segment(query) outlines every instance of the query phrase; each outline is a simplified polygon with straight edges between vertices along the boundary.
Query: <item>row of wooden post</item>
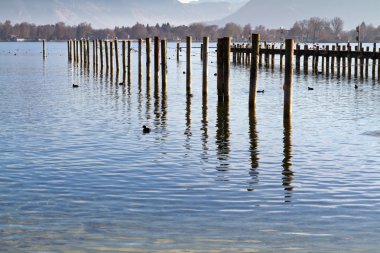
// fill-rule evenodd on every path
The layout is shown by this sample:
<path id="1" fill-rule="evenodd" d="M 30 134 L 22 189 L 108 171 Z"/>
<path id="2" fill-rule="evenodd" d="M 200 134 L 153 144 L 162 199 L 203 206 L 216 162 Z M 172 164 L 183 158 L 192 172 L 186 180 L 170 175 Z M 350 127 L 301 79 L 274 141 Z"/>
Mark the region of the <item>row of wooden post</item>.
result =
<path id="1" fill-rule="evenodd" d="M 311 57 L 311 69 L 314 74 L 325 74 L 326 76 L 347 77 L 349 80 L 353 76 L 355 78 L 368 79 L 371 67 L 371 75 L 373 80 L 380 79 L 380 49 L 377 48 L 374 42 L 372 51 L 368 46 L 359 50 L 357 45 L 353 49 L 350 44 L 344 45 L 334 45 L 330 48 L 329 44 L 321 48 L 317 45 L 310 49 L 308 45 L 301 46 L 297 44 L 294 51 L 295 59 L 295 69 L 298 74 L 301 70 L 301 57 L 303 57 L 303 68 L 304 74 L 308 74 L 309 70 L 309 60 Z M 259 66 L 264 66 L 267 68 L 274 67 L 276 55 L 279 55 L 279 59 L 280 69 L 283 69 L 283 59 L 285 55 L 285 51 L 282 43 L 280 48 L 275 48 L 274 44 L 270 45 L 265 42 L 259 47 Z M 251 45 L 246 44 L 244 45 L 237 44 L 232 46 L 233 62 L 239 64 L 250 64 L 251 58 Z"/>
<path id="2" fill-rule="evenodd" d="M 229 101 L 230 72 L 231 38 L 226 37 L 218 40 L 217 49 L 217 93 L 219 101 Z M 116 72 L 119 73 L 119 55 L 118 40 L 108 41 L 93 40 L 93 60 L 94 72 L 97 71 L 98 63 L 98 59 L 100 58 L 101 72 L 104 64 L 103 57 L 103 43 L 105 48 L 105 60 L 107 72 L 113 73 L 113 53 L 115 49 Z M 285 53 L 285 73 L 284 96 L 284 119 L 290 119 L 292 108 L 292 86 L 293 66 L 292 64 L 294 52 L 293 45 L 293 40 L 286 40 Z M 249 104 L 250 109 L 255 109 L 258 77 L 258 71 L 260 64 L 260 41 L 259 34 L 252 34 L 252 45 L 249 60 L 251 68 Z M 160 40 L 159 37 L 154 37 L 154 78 L 155 90 L 158 90 L 160 66 L 160 50 L 161 52 L 161 81 L 163 91 L 166 91 L 167 79 L 167 44 L 166 40 Z M 70 40 L 68 43 L 68 57 L 70 62 L 79 63 L 89 68 L 90 56 L 90 40 Z M 128 74 L 128 84 L 131 84 L 131 41 L 122 41 L 123 73 L 123 81 L 125 82 L 127 72 Z M 204 36 L 202 47 L 203 71 L 202 93 L 203 97 L 207 97 L 208 91 L 208 85 L 207 81 L 208 71 L 208 38 Z M 186 39 L 186 92 L 187 96 L 191 96 L 191 57 L 192 39 L 189 35 Z M 151 45 L 151 38 L 145 39 L 146 47 L 146 73 L 147 83 L 150 83 L 150 78 L 151 61 L 150 57 Z M 142 39 L 138 39 L 138 78 L 140 85 L 142 80 Z M 179 44 L 177 44 L 177 60 L 179 60 L 179 53 L 180 49 Z M 100 57 L 98 55 L 98 47 L 100 52 Z"/>

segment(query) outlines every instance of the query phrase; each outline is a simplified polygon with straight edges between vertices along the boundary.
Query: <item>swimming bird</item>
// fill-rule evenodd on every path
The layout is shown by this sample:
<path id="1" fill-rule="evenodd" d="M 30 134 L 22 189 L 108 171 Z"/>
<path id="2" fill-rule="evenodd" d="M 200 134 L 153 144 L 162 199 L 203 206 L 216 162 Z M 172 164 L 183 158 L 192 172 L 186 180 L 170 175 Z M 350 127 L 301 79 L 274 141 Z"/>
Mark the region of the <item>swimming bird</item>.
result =
<path id="1" fill-rule="evenodd" d="M 214 73 L 214 76 L 217 76 L 217 73 Z"/>
<path id="2" fill-rule="evenodd" d="M 264 93 L 264 90 L 257 90 L 257 93 Z"/>
<path id="3" fill-rule="evenodd" d="M 76 84 L 72 84 L 74 85 L 71 87 L 76 88 L 78 88 L 80 86 Z"/>
<path id="4" fill-rule="evenodd" d="M 151 129 L 147 127 L 145 126 L 147 125 L 143 125 L 143 133 L 145 134 L 146 133 L 150 133 L 151 131 Z"/>
<path id="5" fill-rule="evenodd" d="M 183 74 L 186 74 L 185 70 L 184 72 L 183 70 Z"/>
<path id="6" fill-rule="evenodd" d="M 354 88 L 357 89 L 358 89 L 358 85 L 355 85 Z"/>
<path id="7" fill-rule="evenodd" d="M 308 87 L 308 90 L 314 90 L 314 88 L 310 87 Z"/>

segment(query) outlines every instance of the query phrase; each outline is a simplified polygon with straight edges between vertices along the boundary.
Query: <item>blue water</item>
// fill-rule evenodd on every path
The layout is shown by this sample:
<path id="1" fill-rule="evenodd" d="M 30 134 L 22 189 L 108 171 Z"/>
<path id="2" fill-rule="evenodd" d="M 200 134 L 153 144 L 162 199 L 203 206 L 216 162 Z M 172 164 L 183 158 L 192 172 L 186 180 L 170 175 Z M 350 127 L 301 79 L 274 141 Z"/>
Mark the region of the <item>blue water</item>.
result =
<path id="1" fill-rule="evenodd" d="M 258 86 L 266 92 L 258 95 L 256 114 L 251 116 L 248 111 L 249 67 L 231 65 L 231 97 L 229 105 L 217 103 L 215 52 L 210 52 L 208 101 L 202 101 L 202 79 L 199 49 L 194 49 L 193 56 L 192 82 L 193 98 L 186 98 L 185 54 L 179 63 L 175 60 L 175 44 L 168 44 L 168 83 L 166 96 L 154 97 L 154 83 L 148 90 L 145 78 L 145 59 L 143 63 L 143 82 L 140 89 L 137 80 L 137 52 L 133 53 L 132 86 L 120 86 L 116 78 L 87 71 L 67 61 L 66 43 L 47 43 L 47 61 L 42 60 L 41 43 L 0 43 L 0 252 L 379 252 L 380 216 L 380 87 L 378 81 L 341 78 L 295 74 L 294 80 L 292 125 L 284 125 L 282 120 L 283 92 L 283 74 L 277 66 L 273 69 L 261 68 Z M 143 135 L 141 126 L 147 124 L 153 131 Z M 72 89 L 72 83 L 79 84 L 80 88 Z M 314 91 L 308 91 L 307 86 L 314 87 Z"/>

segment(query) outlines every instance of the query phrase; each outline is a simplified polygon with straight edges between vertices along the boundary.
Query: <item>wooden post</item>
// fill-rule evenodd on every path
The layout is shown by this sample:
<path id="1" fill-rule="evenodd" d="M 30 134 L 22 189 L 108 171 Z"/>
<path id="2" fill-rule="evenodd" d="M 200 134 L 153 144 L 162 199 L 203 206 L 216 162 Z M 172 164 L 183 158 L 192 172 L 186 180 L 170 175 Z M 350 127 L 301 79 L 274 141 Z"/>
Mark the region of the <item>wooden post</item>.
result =
<path id="1" fill-rule="evenodd" d="M 255 110 L 256 104 L 257 83 L 258 79 L 259 58 L 260 50 L 260 35 L 258 34 L 252 34 L 252 38 L 251 59 L 250 80 L 249 101 L 249 107 L 251 110 Z"/>
<path id="2" fill-rule="evenodd" d="M 283 63 L 284 53 L 283 48 L 284 50 L 283 45 L 284 47 L 283 43 L 281 43 L 280 48 L 280 71 L 284 70 L 283 69 Z"/>
<path id="3" fill-rule="evenodd" d="M 122 40 L 122 69 L 124 74 L 126 71 L 127 66 L 126 59 L 127 56 L 126 51 L 126 41 L 124 40 Z"/>
<path id="4" fill-rule="evenodd" d="M 186 55 L 186 94 L 187 96 L 191 95 L 192 91 L 191 90 L 191 69 L 192 71 L 191 64 L 191 52 L 192 42 L 192 38 L 191 36 L 187 36 L 186 39 L 186 48 L 187 46 Z"/>
<path id="5" fill-rule="evenodd" d="M 375 80 L 375 76 L 376 72 L 375 74 L 376 64 L 376 43 L 373 43 L 373 49 L 372 64 L 372 80 Z"/>
<path id="6" fill-rule="evenodd" d="M 95 70 L 96 56 L 96 49 L 95 40 L 92 41 L 93 47 L 93 56 L 92 54 L 93 58 L 93 71 L 96 72 Z"/>
<path id="7" fill-rule="evenodd" d="M 150 74 L 151 64 L 151 59 L 150 55 L 151 47 L 151 40 L 150 38 L 146 38 L 146 72 L 147 86 L 149 86 L 151 78 L 151 72 Z"/>
<path id="8" fill-rule="evenodd" d="M 87 67 L 89 70 L 90 66 L 90 40 L 87 40 L 87 52 L 86 50 L 87 56 L 86 55 L 87 60 Z"/>
<path id="9" fill-rule="evenodd" d="M 84 63 L 84 42 L 82 38 L 79 43 L 80 43 L 80 48 L 79 57 L 78 62 L 79 60 L 81 67 Z"/>
<path id="10" fill-rule="evenodd" d="M 76 41 L 76 53 L 75 51 L 76 55 L 76 62 L 78 65 L 79 61 L 79 47 L 80 43 L 77 39 Z"/>
<path id="11" fill-rule="evenodd" d="M 123 78 L 123 84 L 127 83 L 126 82 L 126 42 L 124 39 L 122 42 L 122 62 Z"/>
<path id="12" fill-rule="evenodd" d="M 355 56 L 355 60 L 354 65 L 355 63 L 354 70 L 354 77 L 357 78 L 358 76 L 358 55 L 357 57 L 358 51 L 358 46 L 355 46 L 356 55 Z"/>
<path id="13" fill-rule="evenodd" d="M 202 55 L 203 61 L 203 65 L 202 88 L 202 94 L 203 98 L 207 98 L 208 92 L 208 50 L 209 38 L 207 37 L 203 37 L 203 57 Z"/>
<path id="14" fill-rule="evenodd" d="M 275 45 L 273 44 L 272 43 L 271 52 L 272 50 L 271 55 L 271 67 L 273 70 L 275 63 Z"/>
<path id="15" fill-rule="evenodd" d="M 100 57 L 100 64 L 101 72 L 103 72 L 104 63 L 103 54 L 103 41 L 101 40 L 99 40 Z"/>
<path id="16" fill-rule="evenodd" d="M 45 61 L 46 57 L 46 51 L 45 40 L 43 40 L 43 58 Z"/>
<path id="17" fill-rule="evenodd" d="M 341 72 L 341 46 L 339 45 L 337 45 L 337 77 L 340 78 Z"/>
<path id="18" fill-rule="evenodd" d="M 308 72 L 308 59 L 309 55 L 308 50 L 308 45 L 304 45 L 304 73 L 307 74 Z"/>
<path id="19" fill-rule="evenodd" d="M 360 49 L 360 78 L 362 78 L 363 80 L 364 76 L 364 48 L 362 47 L 360 47 L 359 51 Z"/>
<path id="20" fill-rule="evenodd" d="M 127 63 L 128 73 L 128 83 L 130 86 L 132 77 L 131 72 L 132 67 L 131 64 L 132 57 L 131 54 L 132 50 L 131 46 L 131 42 L 129 39 L 127 44 L 128 46 L 128 59 Z"/>
<path id="21" fill-rule="evenodd" d="M 142 83 L 142 40 L 141 37 L 138 41 L 138 82 L 140 86 Z"/>
<path id="22" fill-rule="evenodd" d="M 347 53 L 346 47 L 344 44 L 342 51 L 343 49 L 342 64 L 342 76 L 344 76 L 345 78 L 346 74 L 346 69 Z"/>
<path id="23" fill-rule="evenodd" d="M 118 39 L 115 39 L 114 42 L 115 48 L 114 46 L 115 50 L 115 54 L 116 68 L 116 72 L 118 76 L 119 70 L 119 56 L 118 43 Z"/>
<path id="24" fill-rule="evenodd" d="M 71 62 L 71 58 L 70 45 L 70 40 L 68 40 L 67 43 L 67 47 L 68 57 L 68 61 Z"/>
<path id="25" fill-rule="evenodd" d="M 332 46 L 332 50 L 331 65 L 331 75 L 334 76 L 335 68 L 335 56 L 336 50 L 335 45 Z"/>
<path id="26" fill-rule="evenodd" d="M 291 120 L 292 116 L 292 94 L 293 72 L 293 57 L 294 51 L 293 47 L 295 42 L 291 39 L 286 39 L 285 44 L 286 53 L 285 54 L 285 72 L 284 93 L 284 121 L 286 120 L 287 121 Z"/>
<path id="27" fill-rule="evenodd" d="M 159 62 L 160 52 L 160 40 L 158 36 L 154 37 L 154 83 L 157 90 L 158 92 L 159 78 L 159 74 L 160 66 Z"/>
<path id="28" fill-rule="evenodd" d="M 301 49 L 299 44 L 297 44 L 296 47 L 296 72 L 300 72 L 300 63 L 301 53 Z"/>
<path id="29" fill-rule="evenodd" d="M 166 94 L 167 82 L 167 43 L 165 39 L 161 40 L 161 69 L 162 87 L 162 93 L 165 94 Z"/>
<path id="30" fill-rule="evenodd" d="M 77 56 L 76 52 L 77 48 L 76 43 L 77 43 L 76 39 L 74 39 L 73 44 L 73 51 L 74 63 L 77 63 Z"/>
<path id="31" fill-rule="evenodd" d="M 108 47 L 108 43 L 106 39 L 104 42 L 105 46 L 105 50 L 106 62 L 106 71 L 108 74 L 109 70 L 109 58 Z"/>
<path id="32" fill-rule="evenodd" d="M 110 44 L 110 51 L 109 49 L 110 53 L 110 72 L 112 76 L 113 74 L 113 49 L 114 51 L 113 46 L 113 42 L 111 39 Z"/>
<path id="33" fill-rule="evenodd" d="M 351 79 L 352 73 L 351 68 L 352 70 L 351 66 L 352 68 L 352 61 L 351 50 L 351 46 L 349 46 L 351 45 L 347 46 L 347 55 L 348 59 L 346 60 L 348 61 L 347 65 L 348 67 L 348 71 L 347 76 L 348 74 L 348 79 Z"/>
<path id="34" fill-rule="evenodd" d="M 259 67 L 263 66 L 262 65 L 262 56 L 261 43 L 259 45 Z"/>
<path id="35" fill-rule="evenodd" d="M 380 57 L 378 57 L 377 65 L 378 63 L 377 68 L 378 66 L 378 74 L 377 72 L 378 78 L 378 82 L 380 79 Z M 380 47 L 378 51 L 379 53 L 380 56 Z"/>
<path id="36" fill-rule="evenodd" d="M 327 45 L 326 48 L 326 76 L 329 76 L 330 72 L 330 58 L 331 54 L 329 49 L 329 45 Z"/>
<path id="37" fill-rule="evenodd" d="M 218 64 L 217 62 L 218 74 L 217 86 L 218 92 L 218 100 L 221 101 L 228 101 L 229 99 L 229 86 L 230 64 L 230 48 L 231 38 L 229 37 L 224 37 L 226 38 L 218 39 L 218 45 L 217 52 L 218 50 L 217 58 Z"/>
<path id="38" fill-rule="evenodd" d="M 369 46 L 366 47 L 367 54 L 365 58 L 365 78 L 368 79 L 369 75 L 369 57 L 368 57 L 370 49 L 369 50 Z M 364 59 L 363 60 L 364 62 Z"/>
<path id="39" fill-rule="evenodd" d="M 177 42 L 177 62 L 181 61 L 180 60 L 180 42 Z"/>

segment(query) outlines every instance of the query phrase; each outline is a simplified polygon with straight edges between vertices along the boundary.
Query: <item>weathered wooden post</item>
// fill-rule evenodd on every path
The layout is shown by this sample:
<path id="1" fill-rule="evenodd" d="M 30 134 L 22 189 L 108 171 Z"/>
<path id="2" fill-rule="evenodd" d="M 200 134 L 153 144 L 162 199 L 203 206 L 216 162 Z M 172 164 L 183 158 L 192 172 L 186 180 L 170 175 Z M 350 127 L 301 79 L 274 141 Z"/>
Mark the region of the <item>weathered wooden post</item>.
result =
<path id="1" fill-rule="evenodd" d="M 110 71 L 112 77 L 113 74 L 113 50 L 114 50 L 113 46 L 113 42 L 111 39 L 110 44 L 110 51 L 109 49 L 110 53 Z"/>
<path id="2" fill-rule="evenodd" d="M 261 48 L 261 44 L 260 42 L 259 49 L 259 67 L 262 67 L 262 58 L 263 54 Z"/>
<path id="3" fill-rule="evenodd" d="M 221 101 L 228 101 L 229 99 L 229 87 L 230 65 L 230 50 L 231 38 L 229 37 L 224 37 L 226 38 L 218 39 L 217 58 L 218 63 L 217 64 L 218 74 L 217 72 L 218 77 L 217 80 L 218 100 Z"/>
<path id="4" fill-rule="evenodd" d="M 375 74 L 376 64 L 376 43 L 373 43 L 373 49 L 372 64 L 372 80 L 375 80 L 375 76 L 376 72 Z"/>
<path id="5" fill-rule="evenodd" d="M 73 60 L 75 64 L 77 61 L 76 46 L 76 39 L 74 39 L 73 42 Z"/>
<path id="6" fill-rule="evenodd" d="M 167 43 L 165 39 L 164 39 L 162 40 L 161 41 L 161 69 L 162 87 L 162 94 L 166 94 L 167 82 Z"/>
<path id="7" fill-rule="evenodd" d="M 368 79 L 369 75 L 369 52 L 370 50 L 368 45 L 366 48 L 367 55 L 366 53 L 365 62 L 365 78 Z"/>
<path id="8" fill-rule="evenodd" d="M 326 48 L 326 66 L 325 64 L 326 68 L 326 76 L 329 76 L 330 72 L 330 59 L 331 53 L 329 49 L 329 45 L 327 45 Z"/>
<path id="9" fill-rule="evenodd" d="M 355 57 L 354 66 L 355 64 L 354 69 L 354 77 L 357 78 L 358 76 L 358 49 L 359 51 L 358 46 L 355 46 Z"/>
<path id="10" fill-rule="evenodd" d="M 87 68 L 90 69 L 90 40 L 87 40 L 87 52 L 86 50 L 87 56 L 86 55 L 87 60 Z"/>
<path id="11" fill-rule="evenodd" d="M 93 61 L 93 69 L 94 73 L 96 72 L 95 68 L 96 58 L 96 49 L 95 40 L 92 40 L 93 50 L 93 55 L 92 53 Z"/>
<path id="12" fill-rule="evenodd" d="M 203 66 L 202 85 L 202 94 L 203 98 L 207 97 L 208 93 L 208 50 L 209 38 L 207 37 L 203 37 Z"/>
<path id="13" fill-rule="evenodd" d="M 299 44 L 297 44 L 296 47 L 296 72 L 298 72 L 299 74 L 300 70 L 300 64 L 301 52 L 301 48 Z"/>
<path id="14" fill-rule="evenodd" d="M 118 76 L 119 70 L 119 56 L 118 43 L 118 39 L 115 39 L 114 42 L 115 48 L 114 46 L 115 50 L 115 54 L 116 68 L 116 72 Z"/>
<path id="15" fill-rule="evenodd" d="M 177 42 L 177 62 L 181 61 L 180 60 L 180 42 Z"/>
<path id="16" fill-rule="evenodd" d="M 284 121 L 286 120 L 287 121 L 291 120 L 292 116 L 292 94 L 293 72 L 293 60 L 294 48 L 293 50 L 294 43 L 293 39 L 286 39 L 285 44 L 286 53 L 285 54 L 285 72 L 284 93 Z"/>
<path id="17" fill-rule="evenodd" d="M 71 62 L 70 49 L 70 40 L 68 40 L 67 43 L 67 47 L 68 57 L 68 61 Z"/>
<path id="18" fill-rule="evenodd" d="M 156 90 L 157 91 L 158 91 L 159 79 L 159 74 L 160 66 L 159 62 L 160 56 L 160 40 L 158 36 L 154 37 L 154 82 Z"/>
<path id="19" fill-rule="evenodd" d="M 146 72 L 147 86 L 149 86 L 151 78 L 151 72 L 150 74 L 151 64 L 151 59 L 150 55 L 151 47 L 151 40 L 150 38 L 146 38 Z"/>
<path id="20" fill-rule="evenodd" d="M 331 65 L 331 75 L 334 76 L 335 70 L 335 60 L 336 48 L 334 44 L 332 47 Z"/>
<path id="21" fill-rule="evenodd" d="M 272 44 L 271 51 L 271 67 L 273 70 L 275 63 L 275 46 L 276 45 Z"/>
<path id="22" fill-rule="evenodd" d="M 46 58 L 46 52 L 45 39 L 43 41 L 43 60 L 47 59 Z"/>
<path id="23" fill-rule="evenodd" d="M 339 45 L 337 45 L 337 77 L 340 78 L 341 72 L 341 46 Z"/>
<path id="24" fill-rule="evenodd" d="M 348 70 L 348 74 L 347 72 L 348 79 L 351 79 L 352 73 L 352 62 L 351 47 L 349 44 L 347 47 L 347 58 L 348 64 L 347 62 Z"/>
<path id="25" fill-rule="evenodd" d="M 255 110 L 256 104 L 257 83 L 258 79 L 259 58 L 260 52 L 260 35 L 258 34 L 252 34 L 252 38 L 251 59 L 250 80 L 249 101 L 249 107 L 251 110 Z"/>
<path id="26" fill-rule="evenodd" d="M 377 72 L 378 77 L 378 81 L 380 81 L 380 56 L 378 56 L 378 61 L 377 62 L 378 66 L 377 64 L 378 68 L 378 74 Z M 378 55 L 380 55 L 380 49 L 380 47 L 378 51 L 379 53 Z"/>
<path id="27" fill-rule="evenodd" d="M 281 43 L 280 48 L 280 70 L 282 73 L 283 67 L 283 63 L 284 53 L 283 48 L 284 50 L 283 45 L 284 47 L 283 43 Z"/>
<path id="28" fill-rule="evenodd" d="M 346 47 L 344 44 L 342 51 L 343 49 L 342 64 L 342 76 L 346 76 L 346 66 L 347 52 Z"/>
<path id="29" fill-rule="evenodd" d="M 127 83 L 126 82 L 126 42 L 124 39 L 122 42 L 122 62 L 123 78 L 123 84 Z"/>
<path id="30" fill-rule="evenodd" d="M 108 74 L 109 70 L 109 66 L 110 68 L 109 61 L 109 56 L 108 47 L 108 43 L 106 39 L 104 42 L 105 48 L 106 64 L 106 71 Z"/>
<path id="31" fill-rule="evenodd" d="M 304 73 L 307 74 L 308 72 L 308 60 L 309 54 L 308 49 L 308 45 L 304 45 Z"/>
<path id="32" fill-rule="evenodd" d="M 142 83 L 142 40 L 141 37 L 138 41 L 138 82 L 140 86 Z"/>
<path id="33" fill-rule="evenodd" d="M 102 73 L 103 71 L 104 64 L 103 53 L 103 41 L 101 40 L 99 40 L 99 44 L 100 56 L 100 67 Z"/>
<path id="34" fill-rule="evenodd" d="M 77 39 L 76 41 L 76 53 L 75 51 L 76 57 L 76 62 L 78 65 L 79 61 L 79 47 L 80 43 Z"/>
<path id="35" fill-rule="evenodd" d="M 192 71 L 191 64 L 191 52 L 192 42 L 192 38 L 191 36 L 187 36 L 186 39 L 186 48 L 187 46 L 186 55 L 186 94 L 187 96 L 191 95 L 191 69 Z"/>
<path id="36" fill-rule="evenodd" d="M 85 60 L 84 57 L 85 53 L 84 55 L 84 44 L 85 44 L 83 39 L 81 39 L 80 42 L 80 50 L 79 59 L 78 59 L 80 63 L 81 66 L 84 65 Z"/>
<path id="37" fill-rule="evenodd" d="M 133 82 L 131 82 L 132 76 L 131 71 L 132 67 L 131 64 L 132 58 L 131 53 L 132 51 L 131 42 L 129 39 L 127 44 L 128 50 L 127 48 L 128 52 L 128 59 L 127 63 L 128 75 L 128 83 L 129 85 Z"/>
<path id="38" fill-rule="evenodd" d="M 360 52 L 360 78 L 363 79 L 364 77 L 364 48 L 361 46 L 359 50 Z"/>

